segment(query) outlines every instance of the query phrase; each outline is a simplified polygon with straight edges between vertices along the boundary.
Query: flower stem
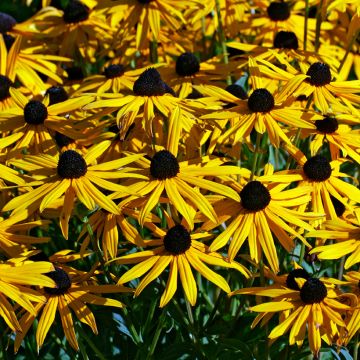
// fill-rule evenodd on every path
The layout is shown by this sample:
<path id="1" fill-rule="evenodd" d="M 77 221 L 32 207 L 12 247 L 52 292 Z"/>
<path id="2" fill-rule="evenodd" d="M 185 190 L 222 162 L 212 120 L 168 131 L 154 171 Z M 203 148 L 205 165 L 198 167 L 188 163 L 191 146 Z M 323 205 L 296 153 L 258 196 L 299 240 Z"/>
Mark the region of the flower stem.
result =
<path id="1" fill-rule="evenodd" d="M 320 35 L 321 25 L 323 18 L 322 19 L 323 9 L 323 0 L 320 0 L 320 2 L 317 10 L 316 21 L 316 25 L 315 44 L 315 52 L 317 53 L 319 49 L 320 45 Z"/>
<path id="2" fill-rule="evenodd" d="M 133 338 L 133 340 L 138 347 L 142 342 L 142 341 L 136 330 L 134 325 L 130 317 L 127 309 L 125 308 L 121 308 L 122 312 L 125 319 L 125 322 L 128 327 L 129 331 L 131 334 Z"/>
<path id="3" fill-rule="evenodd" d="M 222 48 L 223 60 L 225 64 L 228 64 L 229 62 L 227 50 L 225 32 L 224 34 L 224 29 L 222 21 L 220 0 L 216 0 L 216 8 L 218 20 L 218 31 L 221 48 Z M 226 81 L 227 79 L 227 84 L 229 85 L 232 83 L 230 75 L 228 75 Z"/>
<path id="4" fill-rule="evenodd" d="M 157 328 L 156 328 L 154 336 L 146 359 L 151 359 L 151 358 L 155 351 L 160 335 L 165 323 L 165 316 L 166 312 L 167 311 L 163 310 L 158 321 Z"/>
<path id="5" fill-rule="evenodd" d="M 158 63 L 158 44 L 156 40 L 152 40 L 149 45 L 150 49 L 150 62 L 154 64 Z"/>
<path id="6" fill-rule="evenodd" d="M 342 278 L 344 270 L 345 258 L 347 257 L 343 256 L 340 261 L 340 263 L 338 275 L 338 279 L 341 280 L 342 280 Z"/>
<path id="7" fill-rule="evenodd" d="M 359 332 L 357 332 L 355 340 L 355 343 L 353 353 L 353 360 L 358 360 L 358 352 L 360 343 L 359 342 Z"/>
<path id="8" fill-rule="evenodd" d="M 306 5 L 305 10 L 304 27 L 304 34 L 303 38 L 304 44 L 304 51 L 306 51 L 307 45 L 307 38 L 308 26 L 309 8 L 309 0 L 306 0 L 305 3 Z"/>

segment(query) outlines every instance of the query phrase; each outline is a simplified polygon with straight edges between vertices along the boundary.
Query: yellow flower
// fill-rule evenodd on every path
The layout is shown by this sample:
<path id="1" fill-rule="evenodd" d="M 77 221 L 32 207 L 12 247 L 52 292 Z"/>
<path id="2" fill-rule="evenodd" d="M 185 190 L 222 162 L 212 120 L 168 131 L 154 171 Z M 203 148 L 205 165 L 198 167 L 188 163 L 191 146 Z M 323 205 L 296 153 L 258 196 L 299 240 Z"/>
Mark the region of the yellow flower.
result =
<path id="1" fill-rule="evenodd" d="M 34 285 L 46 286 L 52 289 L 55 285 L 54 281 L 46 276 L 44 274 L 55 269 L 51 263 L 42 261 L 40 262 L 32 262 L 24 263 L 22 258 L 16 259 L 16 258 L 0 264 L 0 284 L 1 288 L 0 295 L 0 314 L 9 327 L 14 331 L 19 332 L 23 331 L 23 327 L 19 324 L 12 306 L 7 298 L 11 299 L 34 316 L 36 312 L 32 302 L 38 303 L 35 307 L 40 303 L 44 303 L 46 298 L 30 287 Z"/>
<path id="2" fill-rule="evenodd" d="M 66 338 L 75 350 L 79 349 L 78 343 L 76 337 L 71 310 L 72 310 L 78 319 L 89 326 L 96 335 L 97 331 L 95 318 L 88 306 L 88 303 L 97 305 L 110 306 L 121 308 L 124 306 L 120 301 L 99 296 L 97 294 L 112 292 L 130 292 L 133 290 L 117 285 L 99 285 L 92 279 L 75 269 L 59 264 L 54 267 L 54 270 L 47 273 L 47 278 L 54 281 L 57 287 L 53 288 L 45 286 L 42 290 L 42 296 L 46 299 L 46 303 L 40 303 L 35 306 L 36 313 L 25 313 L 21 318 L 19 322 L 23 332 L 17 332 L 14 345 L 15 352 L 17 352 L 23 340 L 37 316 L 40 316 L 36 332 L 36 340 L 38 351 L 42 346 L 49 330 L 55 319 L 56 312 L 58 311 Z"/>
<path id="3" fill-rule="evenodd" d="M 140 251 L 114 259 L 118 264 L 137 264 L 120 277 L 118 284 L 122 284 L 147 274 L 141 281 L 137 287 L 134 295 L 138 296 L 151 281 L 155 280 L 170 265 L 170 270 L 167 284 L 160 301 L 160 307 L 164 307 L 169 302 L 176 292 L 178 279 L 179 274 L 184 292 L 191 305 L 195 305 L 197 298 L 197 289 L 196 282 L 191 269 L 192 267 L 207 279 L 226 292 L 230 292 L 230 288 L 225 279 L 204 264 L 214 265 L 229 268 L 233 268 L 241 272 L 246 277 L 250 276 L 248 270 L 243 266 L 235 262 L 229 262 L 221 255 L 210 251 L 206 245 L 198 240 L 208 238 L 211 234 L 204 232 L 191 232 L 185 223 L 177 224 L 168 216 L 166 216 L 168 228 L 164 230 L 153 225 L 151 227 L 153 234 L 157 237 L 162 239 L 147 240 L 147 246 L 155 246 L 155 249 Z"/>
<path id="4" fill-rule="evenodd" d="M 346 325 L 341 316 L 351 307 L 340 302 L 339 295 L 352 298 L 352 294 L 339 294 L 334 285 L 335 284 L 344 283 L 335 279 L 327 278 L 318 279 L 310 276 L 307 272 L 302 269 L 297 269 L 290 272 L 287 277 L 284 285 L 279 284 L 268 287 L 248 288 L 235 291 L 230 295 L 241 294 L 249 294 L 274 298 L 270 302 L 266 302 L 252 307 L 249 310 L 261 313 L 255 320 L 252 326 L 254 326 L 261 320 L 267 323 L 274 313 L 281 312 L 279 318 L 279 324 L 269 333 L 269 339 L 276 339 L 290 331 L 289 338 L 289 344 L 301 346 L 305 338 L 307 328 L 310 348 L 314 356 L 318 356 L 321 346 L 321 340 L 325 341 L 329 345 L 337 341 L 342 331 Z"/>
<path id="5" fill-rule="evenodd" d="M 30 156 L 25 156 L 24 160 L 13 161 L 14 165 L 29 172 L 38 179 L 34 181 L 33 185 L 41 185 L 34 189 L 13 199 L 4 206 L 3 211 L 13 210 L 17 213 L 23 210 L 27 210 L 31 213 L 39 208 L 40 213 L 64 194 L 63 207 L 60 216 L 60 224 L 64 237 L 68 238 L 68 224 L 74 204 L 75 197 L 86 206 L 89 210 L 93 210 L 97 205 L 115 214 L 120 214 L 120 210 L 115 203 L 103 194 L 97 187 L 112 191 L 117 191 L 127 195 L 133 193 L 123 186 L 104 179 L 113 179 L 131 177 L 145 178 L 144 176 L 128 172 L 126 165 L 140 158 L 142 154 L 131 155 L 114 161 L 93 165 L 93 163 L 109 145 L 111 141 L 105 141 L 94 146 L 83 156 L 74 150 L 68 150 L 54 157 L 48 155 Z"/>

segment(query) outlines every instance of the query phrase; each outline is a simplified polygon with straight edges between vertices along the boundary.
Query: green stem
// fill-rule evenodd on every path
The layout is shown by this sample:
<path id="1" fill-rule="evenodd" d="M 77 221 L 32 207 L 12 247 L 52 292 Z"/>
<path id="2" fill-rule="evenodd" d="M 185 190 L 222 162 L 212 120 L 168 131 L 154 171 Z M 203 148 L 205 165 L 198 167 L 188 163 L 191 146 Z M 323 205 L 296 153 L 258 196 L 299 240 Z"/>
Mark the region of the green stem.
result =
<path id="1" fill-rule="evenodd" d="M 304 51 L 306 51 L 307 45 L 307 38 L 308 26 L 309 8 L 309 0 L 306 0 L 305 3 L 306 5 L 305 10 L 304 27 L 304 38 L 303 36 L 304 42 Z"/>
<path id="2" fill-rule="evenodd" d="M 251 172 L 251 176 L 250 181 L 252 181 L 257 171 L 256 170 L 258 159 L 260 153 L 261 145 L 260 147 L 262 135 L 261 133 L 257 133 L 256 138 L 256 143 L 255 152 L 254 154 L 252 168 Z"/>
<path id="3" fill-rule="evenodd" d="M 315 44 L 315 52 L 317 53 L 319 49 L 320 45 L 320 35 L 322 19 L 322 15 L 323 9 L 322 11 L 323 4 L 323 0 L 320 0 L 320 2 L 317 10 L 316 21 L 316 25 Z"/>
<path id="4" fill-rule="evenodd" d="M 305 243 L 303 242 L 302 241 L 301 246 L 299 260 L 299 265 L 301 266 L 302 263 L 304 259 L 305 253 Z"/>
<path id="5" fill-rule="evenodd" d="M 353 353 L 353 360 L 358 360 L 358 352 L 360 343 L 359 342 L 359 332 L 357 332 L 355 340 L 355 343 Z"/>
<path id="6" fill-rule="evenodd" d="M 129 331 L 133 338 L 133 340 L 138 347 L 142 342 L 132 321 L 126 308 L 121 308 L 122 312 L 127 326 L 128 326 Z"/>
<path id="7" fill-rule="evenodd" d="M 223 58 L 224 63 L 227 64 L 229 63 L 228 55 L 227 51 L 226 40 L 224 29 L 222 21 L 220 0 L 216 0 L 216 8 L 218 20 L 218 30 L 219 38 L 222 50 Z M 232 83 L 230 74 L 227 77 L 227 84 L 229 85 Z"/>
<path id="8" fill-rule="evenodd" d="M 345 260 L 345 258 L 347 257 L 343 256 L 340 261 L 340 263 L 338 275 L 338 279 L 341 280 L 342 280 L 344 270 Z"/>
<path id="9" fill-rule="evenodd" d="M 84 339 L 97 356 L 100 360 L 106 360 L 102 353 L 96 346 L 92 341 L 91 339 L 85 332 L 81 327 L 82 326 L 77 326 L 77 329 L 82 338 Z"/>
<path id="10" fill-rule="evenodd" d="M 158 63 L 158 44 L 156 40 L 152 40 L 149 45 L 150 47 L 150 62 L 154 64 Z"/>
<path id="11" fill-rule="evenodd" d="M 204 327 L 207 328 L 212 322 L 215 317 L 215 316 L 220 304 L 223 297 L 222 298 L 221 292 L 217 298 L 211 313 Z"/>
<path id="12" fill-rule="evenodd" d="M 194 319 L 192 311 L 191 305 L 185 295 L 185 300 L 187 312 L 189 321 L 192 326 L 194 325 Z"/>
<path id="13" fill-rule="evenodd" d="M 149 352 L 146 358 L 150 360 L 155 351 L 160 335 L 165 323 L 165 316 L 166 312 L 167 311 L 163 310 L 160 316 L 156 330 L 151 344 Z"/>
<path id="14" fill-rule="evenodd" d="M 87 230 L 94 250 L 98 261 L 100 262 L 102 270 L 103 270 L 104 276 L 107 283 L 112 283 L 112 279 L 110 274 L 107 268 L 106 263 L 99 245 L 99 243 L 94 234 L 91 225 L 88 221 L 88 220 L 87 216 L 84 221 L 86 225 Z"/>

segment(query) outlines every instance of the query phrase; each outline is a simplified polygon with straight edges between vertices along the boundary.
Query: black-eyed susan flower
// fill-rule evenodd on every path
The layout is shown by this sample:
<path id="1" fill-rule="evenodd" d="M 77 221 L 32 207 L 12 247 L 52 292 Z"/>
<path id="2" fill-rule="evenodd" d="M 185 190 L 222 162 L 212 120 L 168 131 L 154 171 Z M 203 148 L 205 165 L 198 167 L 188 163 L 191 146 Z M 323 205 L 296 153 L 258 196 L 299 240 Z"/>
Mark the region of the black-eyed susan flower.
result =
<path id="1" fill-rule="evenodd" d="M 127 32 L 132 33 L 133 29 L 136 29 L 136 47 L 139 49 L 147 47 L 148 41 L 158 41 L 161 30 L 163 26 L 169 27 L 174 31 L 178 30 L 181 26 L 187 24 L 183 14 L 184 10 L 189 8 L 198 9 L 203 8 L 202 2 L 198 0 L 179 1 L 175 2 L 170 0 L 127 0 L 123 1 L 110 1 L 108 12 L 110 16 L 111 25 L 115 25 L 119 23 L 123 26 Z"/>
<path id="2" fill-rule="evenodd" d="M 316 253 L 319 259 L 338 259 L 349 254 L 345 262 L 345 270 L 360 262 L 360 228 L 359 223 L 356 217 L 352 218 L 346 220 L 340 219 L 325 221 L 323 229 L 307 233 L 307 236 L 314 237 L 326 240 L 335 240 L 336 242 L 332 244 L 315 247 L 310 253 Z"/>
<path id="3" fill-rule="evenodd" d="M 230 75 L 235 68 L 235 64 L 224 64 L 220 58 L 214 58 L 201 63 L 197 56 L 191 52 L 185 52 L 176 58 L 176 62 L 173 62 L 166 66 L 158 69 L 167 84 L 174 89 L 175 93 L 179 95 L 180 98 L 186 98 L 194 89 L 193 85 L 204 85 L 211 84 L 215 85 L 218 83 L 222 83 L 226 77 Z"/>
<path id="4" fill-rule="evenodd" d="M 170 267 L 169 277 L 164 291 L 160 300 L 160 307 L 164 307 L 169 302 L 176 292 L 178 285 L 178 274 L 180 277 L 182 287 L 187 298 L 191 305 L 195 305 L 197 298 L 197 289 L 196 282 L 191 269 L 194 269 L 211 282 L 227 293 L 230 292 L 230 287 L 224 278 L 209 268 L 206 264 L 215 265 L 223 267 L 236 269 L 246 277 L 250 276 L 248 270 L 243 266 L 235 261 L 229 262 L 224 257 L 217 253 L 209 250 L 208 246 L 201 242 L 201 239 L 209 238 L 212 234 L 205 232 L 192 232 L 185 223 L 177 224 L 167 215 L 167 219 L 168 229 L 162 229 L 154 225 L 152 227 L 152 233 L 159 239 L 154 239 L 147 245 L 156 247 L 150 250 L 139 251 L 117 258 L 116 262 L 120 264 L 137 264 L 121 276 L 118 283 L 122 284 L 138 278 L 146 274 L 137 287 L 134 295 L 138 296 L 148 284 L 157 278 L 164 272 L 167 267 Z"/>
<path id="5" fill-rule="evenodd" d="M 359 288 L 360 280 L 360 275 L 359 271 L 347 271 L 343 276 L 346 281 L 346 286 L 349 286 L 351 292 L 356 299 L 352 302 L 352 306 L 354 307 L 353 311 L 349 312 L 346 317 L 346 331 L 344 331 L 344 335 L 341 340 L 347 346 L 351 339 L 356 335 L 360 328 L 360 310 L 358 307 L 360 300 L 360 286 Z"/>
<path id="6" fill-rule="evenodd" d="M 298 206 L 302 204 L 308 205 L 310 199 L 309 192 L 310 188 L 299 188 L 284 190 L 284 186 L 278 183 L 278 175 L 269 173 L 264 182 L 261 176 L 253 181 L 245 182 L 241 185 L 233 184 L 239 195 L 240 200 L 228 199 L 221 199 L 213 204 L 216 213 L 220 216 L 221 222 L 228 223 L 226 228 L 215 238 L 210 246 L 210 251 L 215 251 L 223 247 L 230 242 L 228 254 L 230 260 L 234 259 L 246 240 L 248 239 L 251 260 L 259 264 L 263 253 L 272 269 L 276 274 L 279 270 L 278 253 L 275 246 L 273 235 L 277 238 L 281 245 L 289 252 L 295 247 L 293 237 L 297 237 L 308 246 L 310 246 L 304 238 L 292 225 L 309 230 L 313 230 L 312 226 L 304 220 L 310 221 L 318 218 L 320 214 L 309 213 L 297 211 Z M 206 229 L 211 229 L 221 224 L 208 222 L 204 225 Z"/>
<path id="7" fill-rule="evenodd" d="M 74 204 L 75 197 L 91 211 L 99 206 L 115 214 L 120 214 L 120 208 L 101 191 L 97 187 L 111 191 L 116 191 L 126 195 L 134 194 L 122 185 L 111 182 L 106 179 L 116 179 L 125 177 L 145 177 L 128 171 L 126 165 L 140 158 L 143 154 L 130 155 L 120 159 L 105 163 L 92 165 L 109 144 L 108 140 L 94 146 L 83 156 L 75 150 L 68 150 L 63 152 L 55 157 L 43 154 L 38 156 L 27 156 L 22 160 L 14 160 L 13 165 L 29 172 L 35 180 L 34 184 L 41 186 L 13 199 L 4 206 L 3 211 L 14 210 L 15 213 L 27 209 L 30 213 L 38 209 L 42 212 L 49 205 L 65 194 L 62 210 L 60 216 L 60 225 L 64 236 L 68 238 L 68 224 Z"/>
<path id="8" fill-rule="evenodd" d="M 92 100 L 87 96 L 56 103 L 51 105 L 49 103 L 49 97 L 45 97 L 42 101 L 36 100 L 28 100 L 20 91 L 11 87 L 10 92 L 11 96 L 16 106 L 1 113 L 0 114 L 0 130 L 10 132 L 7 146 L 15 143 L 13 150 L 18 153 L 24 148 L 31 148 L 33 154 L 42 153 L 48 153 L 52 148 L 53 154 L 57 144 L 53 141 L 52 133 L 57 131 L 72 138 L 82 137 L 80 133 L 73 129 L 73 121 L 64 116 Z"/>
<path id="9" fill-rule="evenodd" d="M 297 39 L 303 39 L 305 22 L 304 20 L 303 11 L 305 4 L 302 0 L 292 4 L 290 1 L 274 1 L 268 0 L 264 1 L 260 1 L 255 0 L 253 4 L 253 10 L 256 11 L 252 16 L 247 17 L 247 22 L 241 24 L 241 31 L 251 30 L 254 35 L 256 35 L 255 42 L 265 45 L 271 45 L 277 32 L 281 31 L 290 31 L 296 34 Z M 307 35 L 310 41 L 315 40 L 315 19 L 309 18 L 308 23 Z M 323 27 L 327 24 L 323 23 Z"/>
<path id="10" fill-rule="evenodd" d="M 331 195 L 347 207 L 350 206 L 346 203 L 345 198 L 356 202 L 360 202 L 360 190 L 349 182 L 342 180 L 342 178 L 350 176 L 340 171 L 340 165 L 344 162 L 342 159 L 329 161 L 324 155 L 316 155 L 307 159 L 305 155 L 299 150 L 292 146 L 286 146 L 287 151 L 294 157 L 299 165 L 298 169 L 281 171 L 277 173 L 283 178 L 278 181 L 284 181 L 289 183 L 295 181 L 299 182 L 297 186 L 311 186 L 311 204 L 313 212 L 326 214 L 329 219 L 338 219 L 333 202 L 330 197 Z M 323 220 L 319 220 L 318 225 Z"/>
<path id="11" fill-rule="evenodd" d="M 342 154 L 344 157 L 348 156 L 358 163 L 360 163 L 360 157 L 358 150 L 360 147 L 359 130 L 355 129 L 352 129 L 351 125 L 356 125 L 358 121 L 357 117 L 350 114 L 330 114 L 323 116 L 323 118 L 315 121 L 316 129 L 312 130 L 308 129 L 303 129 L 301 132 L 301 138 L 311 137 L 311 142 L 309 146 L 312 156 L 316 155 L 324 144 L 328 144 L 332 159 L 337 159 L 341 157 Z"/>
<path id="12" fill-rule="evenodd" d="M 15 314 L 13 307 L 7 298 L 11 299 L 34 316 L 36 315 L 36 311 L 32 302 L 39 303 L 44 303 L 46 299 L 44 296 L 31 288 L 32 285 L 46 286 L 52 289 L 55 285 L 54 281 L 46 276 L 44 274 L 55 269 L 51 263 L 42 261 L 38 262 L 29 262 L 25 263 L 21 258 L 17 259 L 16 258 L 11 261 L 0 263 L 0 282 L 1 286 L 0 297 L 0 304 L 1 310 L 0 315 L 9 327 L 14 331 L 19 332 L 23 331 L 22 327 L 19 323 Z"/>
<path id="13" fill-rule="evenodd" d="M 32 31 L 34 37 L 38 37 L 42 39 L 52 38 L 59 43 L 59 56 L 72 56 L 77 52 L 81 57 L 94 62 L 95 60 L 95 52 L 100 48 L 101 42 L 111 41 L 112 29 L 106 21 L 106 18 L 102 11 L 96 9 L 98 2 L 97 0 L 70 0 L 67 4 L 65 8 L 46 7 L 25 22 L 23 26 L 27 26 L 29 31 Z"/>
<path id="14" fill-rule="evenodd" d="M 150 137 L 154 136 L 152 126 L 157 112 L 161 113 L 167 120 L 174 111 L 178 114 L 178 119 L 181 128 L 190 129 L 194 124 L 199 112 L 203 110 L 204 104 L 193 102 L 186 102 L 186 100 L 175 97 L 173 91 L 162 79 L 158 71 L 154 68 L 149 68 L 142 72 L 135 82 L 133 88 L 133 94 L 124 96 L 121 94 L 102 94 L 102 99 L 89 104 L 84 107 L 85 110 L 93 109 L 106 108 L 106 114 L 117 110 L 117 122 L 119 127 L 124 135 L 133 123 L 136 116 L 142 116 L 144 127 Z M 178 107 L 182 110 L 180 112 L 175 109 Z M 102 115 L 101 110 L 96 114 Z"/>
<path id="15" fill-rule="evenodd" d="M 44 243 L 51 239 L 47 237 L 38 237 L 29 235 L 23 231 L 28 231 L 35 227 L 40 226 L 47 225 L 49 222 L 45 220 L 40 220 L 24 222 L 27 218 L 28 213 L 24 212 L 23 213 L 19 213 L 6 219 L 0 217 L 0 248 L 3 253 L 10 257 L 14 257 L 17 256 L 32 244 Z"/>
<path id="16" fill-rule="evenodd" d="M 123 92 L 123 90 L 132 90 L 135 82 L 139 76 L 144 70 L 143 68 L 134 70 L 129 69 L 125 66 L 119 63 L 114 63 L 104 67 L 103 74 L 99 75 L 95 75 L 85 78 L 78 89 L 77 89 L 76 93 L 89 92 L 95 92 L 99 94 L 106 92 L 119 93 Z"/>
<path id="17" fill-rule="evenodd" d="M 310 65 L 302 62 L 301 70 L 301 74 L 292 75 L 286 72 L 280 71 L 274 67 L 273 68 L 277 73 L 281 73 L 286 77 L 288 82 L 281 91 L 279 97 L 283 100 L 292 95 L 296 98 L 298 95 L 304 95 L 308 97 L 312 95 L 315 106 L 324 114 L 335 111 L 339 108 L 343 112 L 348 112 L 347 109 L 358 114 L 356 107 L 360 99 L 359 91 L 360 87 L 360 80 L 340 81 L 336 79 L 337 74 L 332 71 L 327 63 L 319 62 L 315 62 Z"/>
<path id="18" fill-rule="evenodd" d="M 239 195 L 232 189 L 228 186 L 215 181 L 206 179 L 206 177 L 217 178 L 227 177 L 236 174 L 240 175 L 244 172 L 238 167 L 224 164 L 225 159 L 213 157 L 205 157 L 182 161 L 178 161 L 177 157 L 180 134 L 176 129 L 170 131 L 171 136 L 169 137 L 168 150 L 164 149 L 156 152 L 150 159 L 143 158 L 135 162 L 139 167 L 139 173 L 148 178 L 145 180 L 140 180 L 133 184 L 131 188 L 141 197 L 142 204 L 137 206 L 141 206 L 139 218 L 141 224 L 144 223 L 145 218 L 158 203 L 164 191 L 170 202 L 175 208 L 185 219 L 191 230 L 194 226 L 194 219 L 195 213 L 194 208 L 199 210 L 209 219 L 215 222 L 217 221 L 217 215 L 207 198 L 198 190 L 195 187 L 231 198 L 236 201 L 239 200 Z M 130 201 L 134 200 L 130 196 L 121 203 L 130 207 Z M 176 127 L 176 120 L 171 125 Z M 232 181 L 228 177 L 227 181 Z M 115 193 L 114 198 L 118 197 Z"/>
<path id="19" fill-rule="evenodd" d="M 57 312 L 59 313 L 64 333 L 69 343 L 75 350 L 79 349 L 73 322 L 72 311 L 80 321 L 88 325 L 92 330 L 94 334 L 97 334 L 97 330 L 95 318 L 87 304 L 91 304 L 121 308 L 125 305 L 117 300 L 103 297 L 96 294 L 111 292 L 130 292 L 133 290 L 117 285 L 98 285 L 94 279 L 89 279 L 89 275 L 84 276 L 83 272 L 77 271 L 76 269 L 60 265 L 56 265 L 53 270 L 46 274 L 47 278 L 53 280 L 57 286 L 54 289 L 46 286 L 42 289 L 42 295 L 47 302 L 35 305 L 36 313 L 25 313 L 21 318 L 19 322 L 23 332 L 17 332 L 14 345 L 15 353 L 19 350 L 21 343 L 37 316 L 39 316 L 39 320 L 36 332 L 36 341 L 38 350 L 42 347 L 49 330 L 55 320 L 55 316 Z"/>
<path id="20" fill-rule="evenodd" d="M 230 109 L 202 116 L 202 119 L 226 119 L 237 118 L 238 120 L 230 128 L 226 130 L 219 140 L 220 142 L 224 139 L 235 133 L 238 138 L 246 138 L 254 128 L 258 133 L 262 134 L 266 131 L 268 132 L 270 143 L 279 148 L 280 141 L 291 143 L 283 129 L 281 123 L 288 125 L 291 128 L 303 128 L 312 129 L 316 127 L 311 121 L 315 114 L 284 104 L 278 100 L 278 96 L 272 94 L 269 90 L 265 88 L 255 59 L 249 57 L 250 79 L 253 85 L 253 90 L 250 94 L 247 100 L 232 100 L 232 97 L 226 101 L 238 104 Z M 203 92 L 210 95 L 204 87 Z"/>
<path id="21" fill-rule="evenodd" d="M 263 303 L 250 308 L 250 310 L 261 313 L 265 315 L 280 312 L 279 321 L 279 325 L 272 329 L 269 335 L 269 339 L 276 339 L 290 331 L 289 338 L 289 344 L 301 346 L 306 336 L 306 328 L 310 348 L 314 356 L 318 356 L 321 346 L 322 340 L 330 345 L 338 340 L 342 329 L 346 325 L 341 315 L 351 308 L 341 302 L 339 296 L 345 298 L 348 294 L 341 294 L 336 290 L 335 285 L 341 283 L 337 280 L 329 278 L 317 278 L 311 276 L 301 269 L 297 269 L 290 272 L 286 279 L 286 286 L 269 287 L 263 287 L 252 289 L 241 289 L 231 294 L 250 294 L 263 296 L 272 298 L 272 301 Z"/>

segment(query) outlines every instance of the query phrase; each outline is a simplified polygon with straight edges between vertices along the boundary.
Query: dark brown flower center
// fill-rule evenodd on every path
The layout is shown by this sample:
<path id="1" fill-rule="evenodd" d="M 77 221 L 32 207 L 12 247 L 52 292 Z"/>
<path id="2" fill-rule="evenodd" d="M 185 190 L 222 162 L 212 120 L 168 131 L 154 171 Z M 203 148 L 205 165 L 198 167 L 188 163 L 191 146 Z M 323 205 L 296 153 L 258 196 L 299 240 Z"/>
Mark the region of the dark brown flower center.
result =
<path id="1" fill-rule="evenodd" d="M 274 21 L 283 21 L 287 20 L 290 16 L 290 8 L 288 3 L 281 1 L 282 2 L 273 1 L 275 2 L 271 2 L 267 9 L 267 12 L 270 19 Z"/>
<path id="2" fill-rule="evenodd" d="M 25 122 L 29 124 L 36 125 L 43 124 L 46 119 L 48 115 L 47 109 L 45 105 L 41 102 L 36 100 L 31 100 L 25 105 L 24 110 L 24 118 Z"/>
<path id="3" fill-rule="evenodd" d="M 55 267 L 55 271 L 52 271 L 46 274 L 48 277 L 52 279 L 56 284 L 56 288 L 44 287 L 45 292 L 50 295 L 62 295 L 66 293 L 67 291 L 71 286 L 71 281 L 69 275 L 62 269 L 58 267 Z"/>
<path id="4" fill-rule="evenodd" d="M 320 155 L 317 155 L 307 160 L 303 167 L 304 172 L 305 174 L 310 180 L 319 182 L 327 180 L 331 175 L 332 171 L 331 166 L 329 162 L 324 156 Z"/>
<path id="5" fill-rule="evenodd" d="M 106 78 L 110 79 L 122 76 L 123 75 L 125 71 L 125 67 L 123 65 L 117 64 L 113 64 L 111 65 L 110 65 L 104 69 L 104 74 L 106 77 Z"/>
<path id="6" fill-rule="evenodd" d="M 329 84 L 331 81 L 331 74 L 329 66 L 327 64 L 319 62 L 316 62 L 310 66 L 306 74 L 307 75 L 311 77 L 306 80 L 312 85 L 315 86 L 323 86 Z"/>
<path id="7" fill-rule="evenodd" d="M 69 24 L 74 23 L 78 23 L 87 20 L 89 16 L 90 9 L 84 4 L 81 1 L 77 0 L 71 0 L 64 10 L 64 13 L 63 18 L 64 22 Z"/>
<path id="8" fill-rule="evenodd" d="M 58 163 L 57 168 L 57 172 L 60 177 L 70 179 L 79 178 L 85 175 L 87 171 L 87 165 L 83 157 L 77 152 L 73 150 L 67 150 L 61 154 Z"/>
<path id="9" fill-rule="evenodd" d="M 191 76 L 197 73 L 200 69 L 200 65 L 199 61 L 195 55 L 193 53 L 189 52 L 185 52 L 177 58 L 176 65 L 176 73 L 180 76 Z"/>
<path id="10" fill-rule="evenodd" d="M 135 82 L 133 88 L 134 93 L 139 96 L 159 96 L 163 95 L 168 92 L 169 92 L 168 88 L 162 79 L 158 71 L 154 68 L 149 68 L 143 72 Z"/>
<path id="11" fill-rule="evenodd" d="M 316 278 L 309 278 L 304 284 L 300 291 L 300 297 L 302 301 L 306 304 L 310 304 L 319 303 L 327 296 L 327 289 L 324 283 L 323 282 Z"/>
<path id="12" fill-rule="evenodd" d="M 0 100 L 3 100 L 9 97 L 10 95 L 9 90 L 12 85 L 13 87 L 13 83 L 8 77 L 1 75 L 0 76 Z"/>
<path id="13" fill-rule="evenodd" d="M 248 108 L 253 112 L 261 112 L 263 113 L 271 111 L 274 107 L 275 103 L 273 95 L 266 89 L 262 88 L 261 89 L 257 89 L 253 91 L 248 100 Z"/>
<path id="14" fill-rule="evenodd" d="M 66 101 L 68 99 L 68 95 L 65 89 L 61 86 L 53 86 L 46 90 L 46 91 L 45 95 L 49 95 L 49 105 L 51 105 Z"/>
<path id="15" fill-rule="evenodd" d="M 151 160 L 150 169 L 150 173 L 155 179 L 162 180 L 175 177 L 178 173 L 180 169 L 179 164 L 175 156 L 170 152 L 166 150 L 161 150 L 155 154 Z"/>
<path id="16" fill-rule="evenodd" d="M 8 14 L 1 12 L 0 13 L 0 33 L 4 34 L 9 31 L 15 26 L 17 22 L 15 19 L 15 18 Z"/>
<path id="17" fill-rule="evenodd" d="M 296 36 L 293 32 L 283 31 L 279 31 L 276 35 L 274 39 L 274 48 L 285 49 L 292 49 L 297 50 L 298 48 L 298 40 Z"/>
<path id="18" fill-rule="evenodd" d="M 295 279 L 297 278 L 301 278 L 306 279 L 306 280 L 310 278 L 310 276 L 306 270 L 302 269 L 293 269 L 288 275 L 286 279 L 286 286 L 291 289 L 296 290 L 300 290 L 300 289 Z"/>
<path id="19" fill-rule="evenodd" d="M 332 117 L 324 117 L 324 119 L 322 120 L 317 120 L 315 121 L 315 125 L 318 131 L 324 134 L 330 134 L 335 132 L 338 128 L 338 123 L 336 118 Z"/>
<path id="20" fill-rule="evenodd" d="M 269 204 L 271 200 L 271 196 L 269 191 L 261 182 L 257 181 L 251 181 L 244 186 L 240 193 L 241 203 L 244 208 L 249 211 L 256 212 L 262 210 Z"/>
<path id="21" fill-rule="evenodd" d="M 185 253 L 191 246 L 191 239 L 190 234 L 186 228 L 182 225 L 176 225 L 168 230 L 163 240 L 164 246 L 167 251 L 173 255 L 177 255 Z"/>

